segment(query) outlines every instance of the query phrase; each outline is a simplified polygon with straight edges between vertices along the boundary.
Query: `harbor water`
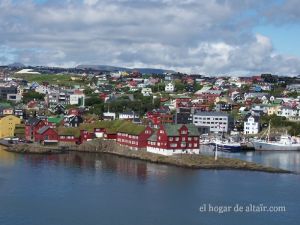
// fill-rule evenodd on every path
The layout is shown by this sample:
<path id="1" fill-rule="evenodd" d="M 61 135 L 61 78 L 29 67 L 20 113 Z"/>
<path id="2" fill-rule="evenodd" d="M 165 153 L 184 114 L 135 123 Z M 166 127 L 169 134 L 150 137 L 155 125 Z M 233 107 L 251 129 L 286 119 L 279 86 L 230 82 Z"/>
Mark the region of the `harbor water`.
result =
<path id="1" fill-rule="evenodd" d="M 156 164 L 109 155 L 71 152 L 59 155 L 30 155 L 10 153 L 0 149 L 0 225 L 7 225 L 107 225 L 161 225 L 214 225 L 239 224 L 248 225 L 283 224 L 298 225 L 300 220 L 300 177 L 296 174 L 272 174 L 268 173 L 230 170 L 194 170 Z M 284 168 L 292 168 L 299 172 L 299 155 L 261 155 L 256 153 L 252 155 L 234 155 L 238 157 Z M 267 211 L 244 210 L 248 206 L 264 207 L 281 210 L 275 212 Z"/>

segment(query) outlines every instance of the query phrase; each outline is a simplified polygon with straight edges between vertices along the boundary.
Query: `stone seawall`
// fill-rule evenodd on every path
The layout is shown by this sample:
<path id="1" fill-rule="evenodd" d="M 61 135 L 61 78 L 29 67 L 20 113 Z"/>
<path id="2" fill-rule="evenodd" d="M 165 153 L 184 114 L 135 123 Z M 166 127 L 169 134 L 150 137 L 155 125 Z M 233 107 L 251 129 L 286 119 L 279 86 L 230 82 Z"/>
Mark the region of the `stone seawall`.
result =
<path id="1" fill-rule="evenodd" d="M 112 154 L 135 159 L 143 160 L 154 163 L 166 164 L 171 165 L 188 168 L 199 169 L 231 169 L 242 170 L 259 171 L 273 173 L 291 173 L 291 171 L 284 170 L 282 169 L 269 167 L 254 163 L 245 161 L 239 159 L 223 158 L 219 158 L 216 161 L 213 156 L 199 155 L 193 155 L 183 154 L 171 156 L 165 156 L 147 152 L 145 149 L 135 150 L 131 150 L 127 147 L 122 146 L 114 141 L 110 140 L 97 139 L 91 142 L 87 142 L 73 150 L 77 151 L 86 152 L 94 152 Z"/>
<path id="2" fill-rule="evenodd" d="M 116 141 L 100 139 L 95 139 L 95 140 L 78 145 L 70 145 L 54 146 L 48 147 L 35 144 L 22 144 L 12 145 L 6 148 L 8 151 L 22 153 L 48 154 L 51 153 L 62 153 L 68 151 L 90 152 L 99 153 L 111 154 L 129 158 L 142 160 L 150 162 L 171 165 L 181 167 L 196 169 L 231 169 L 240 170 L 259 171 L 273 173 L 293 173 L 289 171 L 281 169 L 269 167 L 258 164 L 237 159 L 227 158 L 219 158 L 216 161 L 213 156 L 199 155 L 192 154 L 194 155 L 183 154 L 171 156 L 165 156 L 147 152 L 145 149 L 131 150 L 127 147 L 119 145 Z"/>

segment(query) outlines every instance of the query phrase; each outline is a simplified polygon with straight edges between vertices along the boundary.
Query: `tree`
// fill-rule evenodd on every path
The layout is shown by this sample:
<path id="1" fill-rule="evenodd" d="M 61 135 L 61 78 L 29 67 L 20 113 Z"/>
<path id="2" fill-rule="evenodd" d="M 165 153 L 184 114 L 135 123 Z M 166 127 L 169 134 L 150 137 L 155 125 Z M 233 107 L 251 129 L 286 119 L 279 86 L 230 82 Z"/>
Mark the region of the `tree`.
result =
<path id="1" fill-rule="evenodd" d="M 32 90 L 29 91 L 23 94 L 23 102 L 26 103 L 27 103 L 33 100 L 42 100 L 40 101 L 44 100 L 45 94 L 43 94 L 36 92 Z"/>
<path id="2" fill-rule="evenodd" d="M 88 87 L 86 87 L 84 91 L 84 93 L 87 97 L 88 96 L 92 95 L 94 91 L 90 88 Z"/>
<path id="3" fill-rule="evenodd" d="M 103 102 L 100 98 L 96 96 L 92 96 L 92 97 L 87 98 L 85 102 L 85 105 L 88 106 L 92 106 L 98 104 L 103 104 Z"/>
<path id="4" fill-rule="evenodd" d="M 195 82 L 194 86 L 194 90 L 195 92 L 202 89 L 203 87 L 203 86 L 196 82 Z"/>
<path id="5" fill-rule="evenodd" d="M 100 104 L 95 104 L 89 109 L 89 113 L 99 115 L 103 114 L 104 110 L 104 104 L 102 103 Z"/>
<path id="6" fill-rule="evenodd" d="M 287 97 L 297 98 L 299 94 L 297 93 L 299 92 L 294 91 L 293 92 L 289 92 L 287 95 L 289 96 Z"/>
<path id="7" fill-rule="evenodd" d="M 243 92 L 249 92 L 251 87 L 250 85 L 242 85 L 241 90 Z"/>
<path id="8" fill-rule="evenodd" d="M 185 90 L 185 86 L 180 80 L 176 80 L 175 85 L 175 89 L 176 91 L 181 92 Z"/>
<path id="9" fill-rule="evenodd" d="M 152 92 L 155 93 L 160 92 L 165 90 L 165 84 L 163 83 L 157 83 L 159 84 L 154 84 L 156 85 L 152 86 Z"/>

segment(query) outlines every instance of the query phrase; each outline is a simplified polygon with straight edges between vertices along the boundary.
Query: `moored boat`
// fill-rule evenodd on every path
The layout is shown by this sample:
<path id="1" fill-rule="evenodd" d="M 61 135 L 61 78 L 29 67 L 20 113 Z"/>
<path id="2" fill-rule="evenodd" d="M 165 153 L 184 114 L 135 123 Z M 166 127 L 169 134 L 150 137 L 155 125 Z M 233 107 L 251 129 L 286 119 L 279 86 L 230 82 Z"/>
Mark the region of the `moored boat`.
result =
<path id="1" fill-rule="evenodd" d="M 242 151 L 241 144 L 239 142 L 225 141 L 223 141 L 217 140 L 209 143 L 211 144 L 209 145 L 214 146 L 214 151 L 217 145 L 217 149 L 218 151 L 231 152 L 238 152 Z"/>
<path id="2" fill-rule="evenodd" d="M 262 151 L 300 151 L 300 143 L 298 142 L 289 135 L 286 133 L 285 135 L 281 135 L 279 140 L 277 141 L 270 141 L 270 121 L 269 124 L 268 131 L 266 139 L 262 140 L 264 139 L 256 140 L 252 141 L 253 146 L 255 150 Z"/>
<path id="3" fill-rule="evenodd" d="M 294 140 L 293 140 L 291 136 L 285 135 L 281 135 L 279 141 L 275 141 L 263 140 L 252 141 L 253 146 L 255 150 L 266 151 L 300 151 L 300 143 L 298 143 Z"/>

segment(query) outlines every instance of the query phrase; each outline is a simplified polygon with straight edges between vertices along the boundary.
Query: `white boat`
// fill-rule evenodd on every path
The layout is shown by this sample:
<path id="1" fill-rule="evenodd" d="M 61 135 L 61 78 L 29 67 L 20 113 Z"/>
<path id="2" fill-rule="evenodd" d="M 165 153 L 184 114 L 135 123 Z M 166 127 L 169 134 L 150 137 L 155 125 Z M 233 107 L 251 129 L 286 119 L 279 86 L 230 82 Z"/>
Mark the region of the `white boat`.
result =
<path id="1" fill-rule="evenodd" d="M 270 141 L 270 137 L 269 139 L 270 133 L 270 124 L 269 122 L 268 134 L 266 139 L 264 140 L 258 140 L 252 141 L 253 146 L 255 150 L 266 151 L 300 151 L 300 144 L 289 135 L 288 134 L 282 135 L 281 135 L 279 140 L 277 141 Z"/>

